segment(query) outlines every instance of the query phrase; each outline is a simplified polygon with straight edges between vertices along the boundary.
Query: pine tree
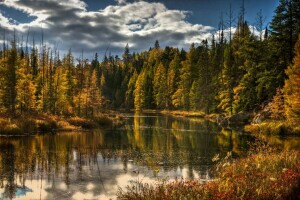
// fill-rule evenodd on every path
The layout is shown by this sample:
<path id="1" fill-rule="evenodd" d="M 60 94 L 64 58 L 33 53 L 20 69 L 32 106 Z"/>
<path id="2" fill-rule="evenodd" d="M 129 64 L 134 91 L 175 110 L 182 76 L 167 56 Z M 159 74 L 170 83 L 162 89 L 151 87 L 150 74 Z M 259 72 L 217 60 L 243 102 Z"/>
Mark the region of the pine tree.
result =
<path id="1" fill-rule="evenodd" d="M 203 40 L 201 45 L 200 48 L 200 54 L 199 59 L 197 64 L 199 68 L 198 75 L 197 86 L 197 91 L 196 95 L 197 95 L 198 104 L 197 109 L 201 109 L 202 110 L 209 115 L 212 103 L 214 100 L 213 94 L 214 94 L 213 88 L 212 67 L 209 56 L 209 51 L 208 44 L 207 40 Z"/>
<path id="2" fill-rule="evenodd" d="M 154 80 L 154 93 L 155 101 L 157 108 L 164 108 L 166 107 L 167 87 L 167 75 L 166 70 L 162 63 L 160 63 L 157 68 L 155 73 Z"/>
<path id="3" fill-rule="evenodd" d="M 275 85 L 275 88 L 283 86 L 285 77 L 284 71 L 287 66 L 291 65 L 293 60 L 294 54 L 293 50 L 297 39 L 297 37 L 300 31 L 300 4 L 299 0 L 280 0 L 279 4 L 275 11 L 275 14 L 272 20 L 271 25 L 271 35 L 270 40 L 271 44 L 272 62 L 273 66 L 275 69 L 275 74 L 277 75 L 276 80 L 273 84 Z M 272 92 L 275 94 L 275 91 Z"/>
<path id="4" fill-rule="evenodd" d="M 19 66 L 19 61 L 17 51 L 17 47 L 15 35 L 14 36 L 14 40 L 11 44 L 12 48 L 8 51 L 7 63 L 6 64 L 7 68 L 5 72 L 5 78 L 6 78 L 5 82 L 4 97 L 5 97 L 4 104 L 8 112 L 15 116 L 16 112 L 16 101 L 17 93 L 16 89 L 17 81 L 17 69 Z"/>
<path id="5" fill-rule="evenodd" d="M 63 66 L 65 70 L 66 74 L 67 84 L 67 88 L 66 95 L 69 107 L 70 114 L 73 113 L 74 103 L 73 99 L 74 95 L 74 87 L 75 83 L 74 74 L 74 70 L 73 57 L 70 49 L 68 52 L 68 54 L 64 57 L 63 62 Z"/>
<path id="6" fill-rule="evenodd" d="M 199 110 L 200 102 L 199 86 L 198 81 L 194 81 L 192 84 L 189 95 L 190 103 L 190 109 L 196 111 L 194 110 Z"/>
<path id="7" fill-rule="evenodd" d="M 224 54 L 224 59 L 223 78 L 223 86 L 219 93 L 220 104 L 217 106 L 221 109 L 227 113 L 232 114 L 233 114 L 233 102 L 234 90 L 233 92 L 234 84 L 234 76 L 233 74 L 234 72 L 232 68 L 233 62 L 233 56 L 229 46 L 228 45 L 225 49 Z"/>
<path id="8" fill-rule="evenodd" d="M 178 84 L 180 79 L 179 74 L 180 76 L 180 59 L 178 49 L 175 53 L 175 55 L 169 66 L 169 68 L 167 76 L 167 95 L 166 99 L 167 107 L 168 109 L 172 108 L 172 97 L 178 88 Z"/>

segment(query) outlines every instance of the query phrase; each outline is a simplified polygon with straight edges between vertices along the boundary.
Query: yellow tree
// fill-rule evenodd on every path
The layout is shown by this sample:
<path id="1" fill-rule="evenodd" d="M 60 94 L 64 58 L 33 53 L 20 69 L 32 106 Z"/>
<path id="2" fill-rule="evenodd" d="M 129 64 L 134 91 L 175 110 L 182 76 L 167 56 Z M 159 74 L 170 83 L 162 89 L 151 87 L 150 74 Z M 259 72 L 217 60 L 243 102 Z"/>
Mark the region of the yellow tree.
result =
<path id="1" fill-rule="evenodd" d="M 17 70 L 17 72 L 18 78 L 16 87 L 17 93 L 17 106 L 20 110 L 22 114 L 23 111 L 29 111 L 34 109 L 35 107 L 35 86 L 32 80 L 32 74 L 30 70 L 29 65 L 26 65 L 26 61 L 27 60 L 23 59 L 20 62 L 20 66 Z"/>
<path id="2" fill-rule="evenodd" d="M 145 104 L 145 89 L 144 91 L 145 85 L 145 80 L 146 76 L 145 71 L 142 71 L 139 75 L 137 79 L 137 80 L 134 92 L 134 104 L 135 110 L 139 111 L 143 109 Z"/>
<path id="3" fill-rule="evenodd" d="M 97 86 L 97 74 L 96 70 L 93 70 L 91 80 L 90 95 L 89 100 L 90 98 L 91 114 L 92 118 L 95 114 L 97 114 L 99 110 L 102 103 L 101 100 L 101 92 L 100 92 L 98 87 Z"/>
<path id="4" fill-rule="evenodd" d="M 284 88 L 285 106 L 287 120 L 294 124 L 300 124 L 300 35 L 299 33 L 298 38 L 298 39 L 295 45 L 295 53 L 294 62 L 293 66 L 289 66 L 286 71 L 288 78 L 285 82 Z"/>

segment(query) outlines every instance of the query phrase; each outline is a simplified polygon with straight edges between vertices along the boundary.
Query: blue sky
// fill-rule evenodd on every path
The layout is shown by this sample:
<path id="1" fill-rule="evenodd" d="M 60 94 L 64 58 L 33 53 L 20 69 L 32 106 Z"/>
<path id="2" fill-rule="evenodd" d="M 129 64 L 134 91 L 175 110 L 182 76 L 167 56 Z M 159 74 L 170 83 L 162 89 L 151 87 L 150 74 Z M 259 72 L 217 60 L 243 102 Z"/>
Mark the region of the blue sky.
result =
<path id="1" fill-rule="evenodd" d="M 234 16 L 236 20 L 243 0 L 126 0 L 55 0 L 0 0 L 0 15 L 1 29 L 0 36 L 2 39 L 3 29 L 8 33 L 16 29 L 19 39 L 23 36 L 23 41 L 29 30 L 29 39 L 31 42 L 34 35 L 36 41 L 40 41 L 41 29 L 43 29 L 45 40 L 50 47 L 56 46 L 62 51 L 72 48 L 73 52 L 78 53 L 83 49 L 89 57 L 96 52 L 103 54 L 105 50 L 109 47 L 113 54 L 120 54 L 128 42 L 132 52 L 133 51 L 147 50 L 158 39 L 162 47 L 167 45 L 182 48 L 188 48 L 191 43 L 200 43 L 201 39 L 209 38 L 217 30 L 222 12 L 225 23 L 227 21 L 229 9 L 229 4 L 231 3 Z M 277 0 L 264 0 L 258 1 L 248 0 L 244 0 L 245 10 L 245 18 L 251 26 L 256 24 L 256 15 L 261 9 L 265 19 L 265 25 L 271 21 L 275 9 L 279 3 Z"/>

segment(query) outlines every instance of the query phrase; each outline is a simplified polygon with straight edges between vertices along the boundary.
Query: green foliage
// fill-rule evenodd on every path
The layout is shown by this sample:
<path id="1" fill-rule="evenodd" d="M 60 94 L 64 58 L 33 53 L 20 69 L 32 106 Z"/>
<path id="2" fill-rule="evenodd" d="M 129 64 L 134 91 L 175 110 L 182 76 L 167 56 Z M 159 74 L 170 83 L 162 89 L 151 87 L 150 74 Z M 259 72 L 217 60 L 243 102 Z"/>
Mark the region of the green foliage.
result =
<path id="1" fill-rule="evenodd" d="M 157 108 L 165 108 L 167 104 L 167 75 L 166 70 L 162 63 L 160 63 L 157 68 L 154 77 L 154 93 L 155 101 Z"/>

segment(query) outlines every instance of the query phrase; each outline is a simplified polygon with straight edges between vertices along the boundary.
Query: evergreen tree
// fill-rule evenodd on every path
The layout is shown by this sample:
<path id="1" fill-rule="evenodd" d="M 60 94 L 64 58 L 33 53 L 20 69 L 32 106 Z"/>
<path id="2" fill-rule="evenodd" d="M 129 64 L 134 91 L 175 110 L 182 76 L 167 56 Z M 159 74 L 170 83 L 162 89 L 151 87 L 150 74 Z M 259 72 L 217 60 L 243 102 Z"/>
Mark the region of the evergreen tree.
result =
<path id="1" fill-rule="evenodd" d="M 19 61 L 17 51 L 17 47 L 15 35 L 14 36 L 14 40 L 11 44 L 12 47 L 8 52 L 7 62 L 5 64 L 7 68 L 5 71 L 5 80 L 4 85 L 5 83 L 4 90 L 4 105 L 8 112 L 14 115 L 16 112 L 16 102 L 17 92 L 16 88 L 17 82 L 17 70 L 19 66 Z"/>
<path id="2" fill-rule="evenodd" d="M 213 100 L 214 102 L 213 90 L 212 67 L 210 61 L 209 54 L 209 50 L 207 40 L 203 40 L 201 45 L 200 52 L 200 56 L 197 64 L 199 68 L 198 75 L 199 76 L 197 82 L 197 91 L 196 95 L 197 95 L 196 99 L 197 99 L 199 105 L 195 107 L 197 108 L 195 109 L 200 109 L 204 111 L 205 113 L 209 114 L 210 112 L 211 107 Z"/>
<path id="3" fill-rule="evenodd" d="M 162 63 L 160 63 L 157 68 L 155 73 L 154 80 L 154 93 L 155 101 L 157 108 L 165 108 L 167 104 L 166 100 L 167 96 L 167 75 L 166 70 Z"/>
<path id="4" fill-rule="evenodd" d="M 220 91 L 219 94 L 220 103 L 219 103 L 218 107 L 227 113 L 232 114 L 233 112 L 233 99 L 234 93 L 233 89 L 234 85 L 234 76 L 233 74 L 234 72 L 232 68 L 233 62 L 233 56 L 229 46 L 226 46 L 224 53 L 224 59 L 223 78 L 223 86 Z"/>
<path id="5" fill-rule="evenodd" d="M 74 95 L 74 87 L 75 83 L 74 74 L 74 70 L 73 57 L 70 49 L 65 57 L 64 56 L 63 62 L 63 66 L 65 70 L 66 74 L 67 84 L 67 88 L 66 95 L 68 103 L 70 107 L 69 108 L 69 112 L 72 113 L 73 113 L 74 103 L 73 99 Z"/>
<path id="6" fill-rule="evenodd" d="M 192 84 L 192 80 L 191 76 L 192 74 L 191 70 L 192 64 L 192 59 L 191 61 L 192 55 L 191 57 L 190 51 L 187 55 L 187 60 L 183 61 L 182 63 L 182 67 L 180 70 L 180 79 L 177 91 L 176 91 L 172 97 L 172 103 L 176 109 L 177 108 L 187 110 L 189 109 L 190 101 L 189 103 L 190 89 Z"/>
<path id="7" fill-rule="evenodd" d="M 271 39 L 270 41 L 272 45 L 270 46 L 271 54 L 273 55 L 272 60 L 272 64 L 275 68 L 275 74 L 277 74 L 276 80 L 273 84 L 275 85 L 275 89 L 278 87 L 283 85 L 285 77 L 284 71 L 287 66 L 291 65 L 293 60 L 294 54 L 293 50 L 298 34 L 300 31 L 300 4 L 299 0 L 280 0 L 279 4 L 275 11 L 275 14 L 272 20 L 271 25 Z M 275 91 L 271 93 L 275 94 Z"/>

